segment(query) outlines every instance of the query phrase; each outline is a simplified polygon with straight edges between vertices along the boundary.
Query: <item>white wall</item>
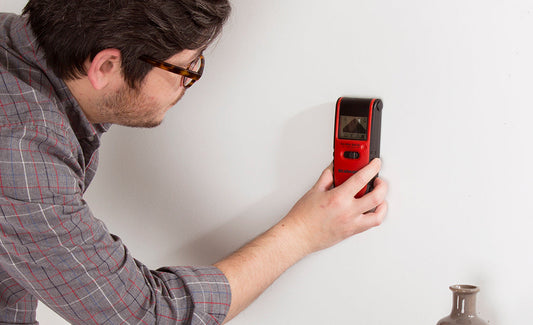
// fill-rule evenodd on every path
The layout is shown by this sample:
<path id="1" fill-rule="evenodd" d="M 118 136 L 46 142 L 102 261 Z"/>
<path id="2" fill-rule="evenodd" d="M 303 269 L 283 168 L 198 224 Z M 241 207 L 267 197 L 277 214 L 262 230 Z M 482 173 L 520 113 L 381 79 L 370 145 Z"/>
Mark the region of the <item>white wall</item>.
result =
<path id="1" fill-rule="evenodd" d="M 451 0 L 445 1 L 319 0 L 233 0 L 234 14 L 218 44 L 207 53 L 206 75 L 168 115 L 164 125 L 154 130 L 140 130 L 115 127 L 105 137 L 99 174 L 86 198 L 97 215 L 126 242 L 134 256 L 154 268 L 170 264 L 186 265 L 214 263 L 275 223 L 310 186 L 332 159 L 332 144 L 334 101 L 340 96 L 378 96 L 385 102 L 382 137 L 383 177 L 390 183 L 389 214 L 383 226 L 309 257 L 291 269 L 231 324 L 239 325 L 260 324 L 434 324 L 451 311 L 450 284 L 467 283 L 480 285 L 478 311 L 491 324 L 525 324 L 533 318 L 531 291 L 533 284 L 531 186 L 533 182 L 533 155 L 531 151 L 533 108 L 531 89 L 533 85 L 532 1 L 520 0 Z M 42 324 L 60 324 L 49 311 L 40 306 L 39 315 Z M 1 10 L 18 12 L 23 5 L 17 0 L 2 0 Z"/>

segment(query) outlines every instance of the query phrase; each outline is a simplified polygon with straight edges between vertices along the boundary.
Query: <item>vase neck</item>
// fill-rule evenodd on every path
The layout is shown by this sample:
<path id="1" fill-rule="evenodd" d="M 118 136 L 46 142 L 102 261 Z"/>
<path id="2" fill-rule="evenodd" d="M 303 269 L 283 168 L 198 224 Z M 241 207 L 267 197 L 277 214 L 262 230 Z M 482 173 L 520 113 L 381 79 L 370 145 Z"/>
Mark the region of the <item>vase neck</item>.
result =
<path id="1" fill-rule="evenodd" d="M 456 317 L 465 316 L 476 316 L 476 293 L 461 293 L 453 292 L 453 304 L 452 311 L 451 315 Z"/>

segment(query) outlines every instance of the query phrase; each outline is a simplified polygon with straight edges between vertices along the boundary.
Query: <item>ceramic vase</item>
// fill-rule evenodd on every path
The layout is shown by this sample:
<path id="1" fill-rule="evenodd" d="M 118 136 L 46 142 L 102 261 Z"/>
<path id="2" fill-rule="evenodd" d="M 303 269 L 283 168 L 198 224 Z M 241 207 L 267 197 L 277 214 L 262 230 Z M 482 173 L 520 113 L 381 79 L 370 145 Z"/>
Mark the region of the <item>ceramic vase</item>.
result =
<path id="1" fill-rule="evenodd" d="M 453 293 L 453 306 L 450 315 L 440 320 L 436 325 L 488 325 L 488 323 L 477 316 L 476 307 L 476 296 L 479 291 L 478 287 L 470 285 L 454 285 L 449 288 Z"/>

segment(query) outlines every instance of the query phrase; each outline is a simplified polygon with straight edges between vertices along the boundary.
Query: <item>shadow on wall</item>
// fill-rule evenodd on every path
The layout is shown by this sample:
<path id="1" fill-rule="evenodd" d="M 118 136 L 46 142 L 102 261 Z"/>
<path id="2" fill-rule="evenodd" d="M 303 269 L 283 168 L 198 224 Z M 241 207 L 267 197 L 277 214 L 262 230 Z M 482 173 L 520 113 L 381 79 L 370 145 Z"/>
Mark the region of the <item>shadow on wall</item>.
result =
<path id="1" fill-rule="evenodd" d="M 271 227 L 281 219 L 304 193 L 311 188 L 322 172 L 332 160 L 333 144 L 334 103 L 326 103 L 303 111 L 288 121 L 284 127 L 281 139 L 277 169 L 278 181 L 278 189 L 257 202 L 225 224 L 178 248 L 175 255 L 169 259 L 193 265 L 202 265 L 211 264 L 225 257 Z"/>

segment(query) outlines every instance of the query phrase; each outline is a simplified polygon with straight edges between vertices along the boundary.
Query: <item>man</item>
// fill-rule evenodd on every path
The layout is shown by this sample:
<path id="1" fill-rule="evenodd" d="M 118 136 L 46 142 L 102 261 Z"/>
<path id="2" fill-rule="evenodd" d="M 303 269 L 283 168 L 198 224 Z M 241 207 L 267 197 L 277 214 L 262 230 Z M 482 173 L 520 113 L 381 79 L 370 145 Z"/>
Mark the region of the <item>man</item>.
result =
<path id="1" fill-rule="evenodd" d="M 353 196 L 378 173 L 381 161 L 375 160 L 341 186 L 332 189 L 332 168 L 328 166 L 314 186 L 279 223 L 232 255 L 209 267 L 167 267 L 152 271 L 134 258 L 116 235 L 110 234 L 103 223 L 94 217 L 82 196 L 95 174 L 101 135 L 113 124 L 140 127 L 152 127 L 161 123 L 165 114 L 202 75 L 205 63 L 202 52 L 219 33 L 230 12 L 228 0 L 30 0 L 24 10 L 24 16 L 0 13 L 0 324 L 37 324 L 35 313 L 38 300 L 44 303 L 68 321 L 75 324 L 220 324 L 233 318 L 267 288 L 281 273 L 308 254 L 329 247 L 346 238 L 380 224 L 386 212 L 387 185 L 378 177 L 375 181 L 375 190 L 358 200 Z"/>

